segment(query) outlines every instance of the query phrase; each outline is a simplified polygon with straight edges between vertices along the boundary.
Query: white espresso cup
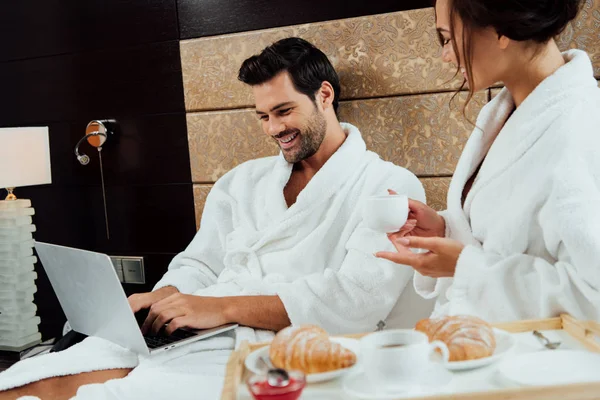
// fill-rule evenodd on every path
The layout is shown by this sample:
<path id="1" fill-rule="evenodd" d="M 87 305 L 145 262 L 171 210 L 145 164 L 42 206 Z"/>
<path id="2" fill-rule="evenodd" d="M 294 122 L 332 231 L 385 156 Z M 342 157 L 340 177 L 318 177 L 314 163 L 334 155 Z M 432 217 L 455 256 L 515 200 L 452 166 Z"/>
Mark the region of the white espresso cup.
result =
<path id="1" fill-rule="evenodd" d="M 408 201 L 408 197 L 404 195 L 379 195 L 377 196 L 371 196 L 366 199 L 363 206 L 363 219 L 366 226 L 376 231 L 384 233 L 392 233 L 398 231 L 407 221 L 409 210 Z"/>
<path id="2" fill-rule="evenodd" d="M 367 378 L 380 392 L 391 392 L 405 390 L 409 387 L 418 386 L 423 379 L 424 375 L 431 366 L 431 356 L 437 348 L 441 351 L 444 361 L 448 362 L 449 354 L 447 346 L 442 341 L 434 341 L 430 343 L 427 336 L 422 332 L 406 329 L 397 329 L 371 333 L 360 340 L 361 358 Z"/>

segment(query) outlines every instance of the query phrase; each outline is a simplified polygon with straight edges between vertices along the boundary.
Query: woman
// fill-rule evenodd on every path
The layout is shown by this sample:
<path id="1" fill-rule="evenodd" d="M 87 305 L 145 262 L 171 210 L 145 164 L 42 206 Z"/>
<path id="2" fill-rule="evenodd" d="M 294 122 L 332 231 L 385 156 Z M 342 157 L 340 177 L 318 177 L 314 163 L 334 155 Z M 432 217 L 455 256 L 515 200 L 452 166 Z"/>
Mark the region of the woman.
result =
<path id="1" fill-rule="evenodd" d="M 437 28 L 443 48 L 443 60 L 456 64 L 463 75 L 471 94 L 503 81 L 505 87 L 481 112 L 457 166 L 448 192 L 448 209 L 438 214 L 423 203 L 411 201 L 409 221 L 400 231 L 389 236 L 398 252 L 379 252 L 376 256 L 411 266 L 416 270 L 414 286 L 424 298 L 438 297 L 434 314 L 470 314 L 492 321 L 500 321 L 552 317 L 564 312 L 579 318 L 600 320 L 600 157 L 596 155 L 600 147 L 600 94 L 589 57 L 583 51 L 573 50 L 561 54 L 553 38 L 576 16 L 584 1 L 577 0 L 438 0 L 436 6 Z M 415 255 L 408 248 L 422 248 L 430 251 Z"/>

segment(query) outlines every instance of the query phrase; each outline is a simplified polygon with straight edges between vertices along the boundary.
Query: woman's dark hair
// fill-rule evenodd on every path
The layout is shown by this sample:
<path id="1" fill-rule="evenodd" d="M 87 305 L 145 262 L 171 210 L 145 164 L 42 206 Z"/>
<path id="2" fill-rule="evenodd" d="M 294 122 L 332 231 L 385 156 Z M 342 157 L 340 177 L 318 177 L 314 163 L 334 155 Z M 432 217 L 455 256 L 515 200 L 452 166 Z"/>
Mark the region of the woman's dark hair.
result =
<path id="1" fill-rule="evenodd" d="M 497 31 L 498 35 L 504 36 L 516 41 L 526 41 L 536 44 L 546 43 L 558 35 L 566 28 L 567 24 L 577 16 L 585 0 L 450 0 L 450 33 L 455 54 L 459 54 L 455 39 L 458 34 L 462 36 L 462 53 L 464 57 L 469 86 L 469 95 L 466 102 L 465 107 L 473 97 L 473 81 L 472 68 L 473 54 L 471 41 L 472 33 L 477 30 L 492 27 Z M 454 32 L 456 17 L 460 18 L 463 25 L 462 33 Z"/>
<path id="2" fill-rule="evenodd" d="M 297 91 L 306 95 L 312 100 L 316 100 L 316 93 L 321 87 L 324 81 L 329 82 L 334 90 L 333 108 L 337 113 L 340 93 L 339 77 L 325 54 L 313 45 L 305 40 L 295 37 L 280 40 L 267 47 L 259 54 L 246 59 L 239 70 L 238 79 L 243 82 L 252 86 L 261 84 L 270 80 L 283 71 L 288 71 L 294 86 Z"/>

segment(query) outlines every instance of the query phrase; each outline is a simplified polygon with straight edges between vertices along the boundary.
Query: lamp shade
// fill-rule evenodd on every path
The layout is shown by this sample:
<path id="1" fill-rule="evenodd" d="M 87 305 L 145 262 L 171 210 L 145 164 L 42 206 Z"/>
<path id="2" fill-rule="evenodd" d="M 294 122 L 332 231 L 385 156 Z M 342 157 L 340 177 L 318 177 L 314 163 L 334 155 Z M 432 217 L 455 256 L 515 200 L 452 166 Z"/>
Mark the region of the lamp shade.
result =
<path id="1" fill-rule="evenodd" d="M 23 128 L 0 128 L 0 188 L 7 188 L 47 184 L 51 183 L 51 171 L 48 127 L 27 127 Z"/>

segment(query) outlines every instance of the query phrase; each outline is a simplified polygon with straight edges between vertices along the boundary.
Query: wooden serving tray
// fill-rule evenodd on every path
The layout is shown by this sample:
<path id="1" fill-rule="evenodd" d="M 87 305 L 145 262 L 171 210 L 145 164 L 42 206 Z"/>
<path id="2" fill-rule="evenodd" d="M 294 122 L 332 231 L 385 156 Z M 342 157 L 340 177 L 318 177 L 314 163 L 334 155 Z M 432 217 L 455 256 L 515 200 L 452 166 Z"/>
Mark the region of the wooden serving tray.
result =
<path id="1" fill-rule="evenodd" d="M 580 400 L 600 399 L 600 382 L 593 383 L 513 388 L 480 392 L 472 392 L 460 393 L 459 397 L 457 393 L 414 398 L 426 400 L 454 400 L 458 398 L 468 400 L 563 400 L 567 399 Z M 559 317 L 547 319 L 522 321 L 494 324 L 495 327 L 513 333 L 519 333 L 537 330 L 561 330 L 566 332 L 584 348 L 590 351 L 600 353 L 600 328 L 600 322 L 580 321 L 564 313 Z M 237 350 L 232 352 L 227 364 L 224 385 L 222 392 L 221 400 L 237 400 L 240 388 L 248 374 L 244 365 L 245 358 L 253 351 L 270 343 L 250 344 L 244 341 Z M 367 334 L 345 335 L 344 337 L 360 339 Z M 340 385 L 340 393 L 344 393 Z"/>

